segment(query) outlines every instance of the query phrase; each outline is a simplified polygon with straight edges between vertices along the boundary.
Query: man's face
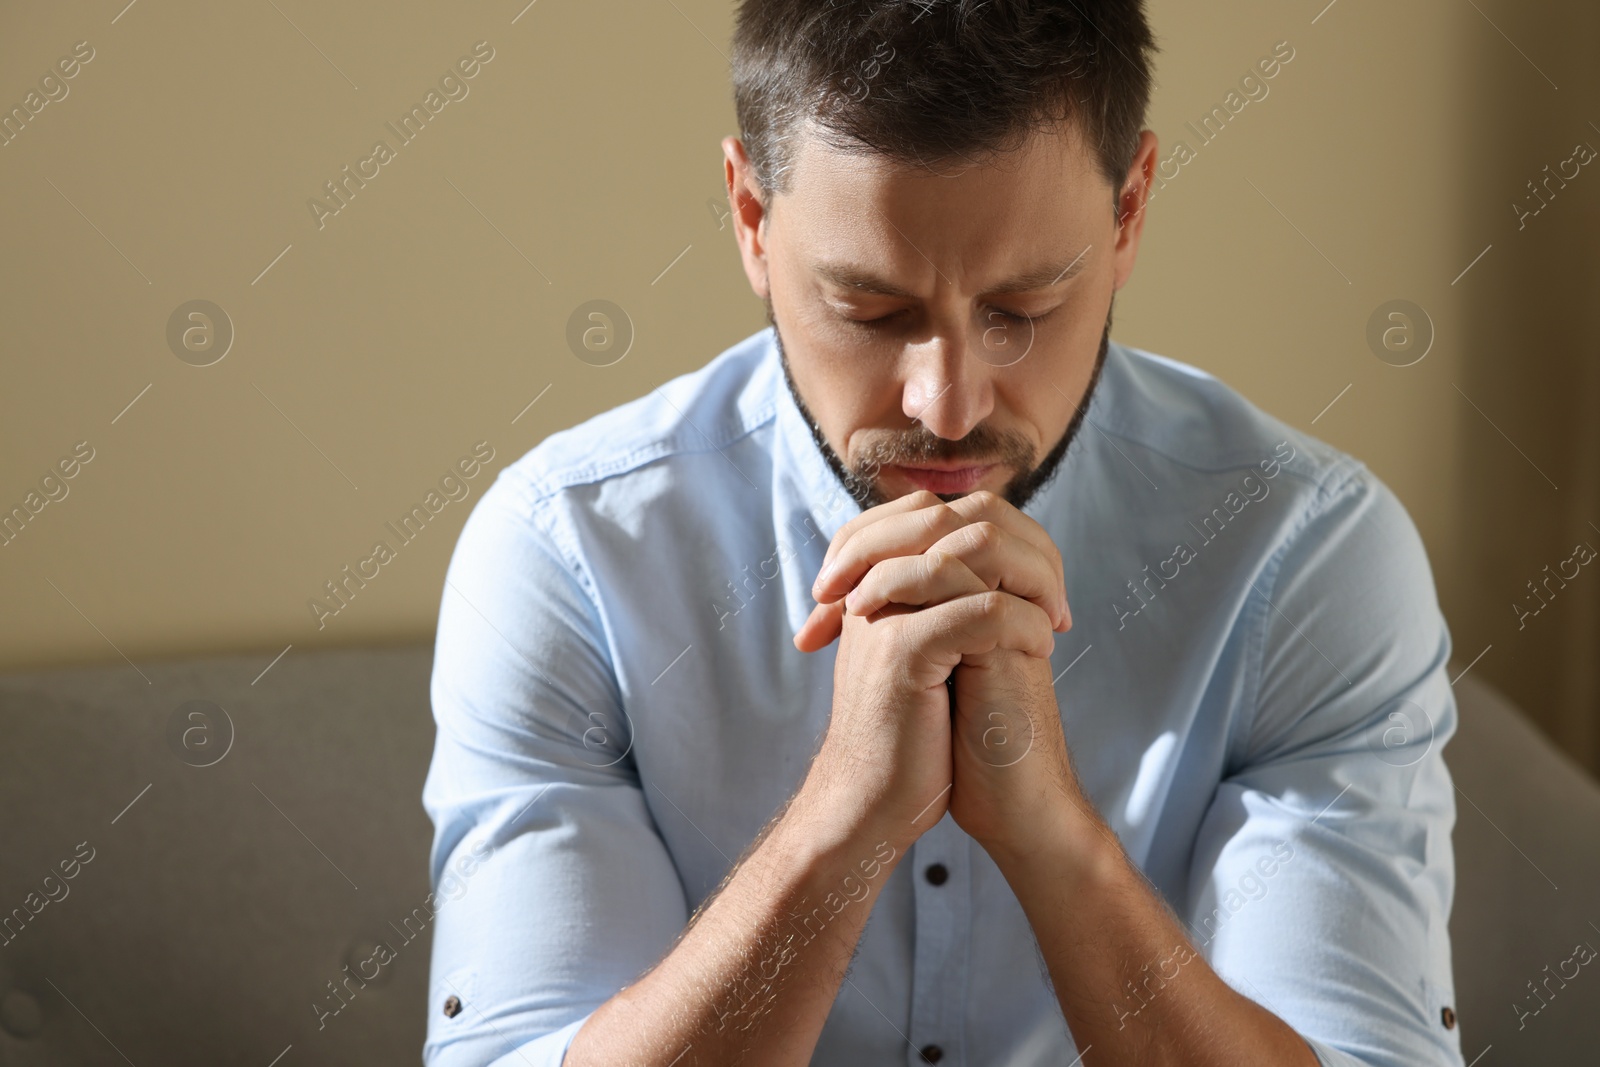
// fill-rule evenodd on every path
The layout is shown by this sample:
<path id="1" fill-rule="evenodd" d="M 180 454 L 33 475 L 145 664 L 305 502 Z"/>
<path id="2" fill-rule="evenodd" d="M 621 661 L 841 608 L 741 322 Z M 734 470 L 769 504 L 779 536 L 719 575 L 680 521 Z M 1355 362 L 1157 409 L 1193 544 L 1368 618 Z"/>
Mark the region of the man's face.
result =
<path id="1" fill-rule="evenodd" d="M 830 465 L 864 508 L 928 487 L 948 500 L 984 488 L 1021 507 L 1052 474 L 1077 427 L 1104 355 L 1113 296 L 1132 270 L 1147 185 L 1139 179 L 1123 190 L 1112 190 L 1072 127 L 1040 130 L 1015 154 L 929 172 L 905 169 L 878 157 L 838 152 L 807 136 L 796 152 L 789 192 L 761 205 L 738 139 L 724 140 L 731 200 L 746 270 L 778 337 L 786 378 Z M 1132 170 L 1142 180 L 1155 156 L 1155 139 L 1147 132 Z"/>

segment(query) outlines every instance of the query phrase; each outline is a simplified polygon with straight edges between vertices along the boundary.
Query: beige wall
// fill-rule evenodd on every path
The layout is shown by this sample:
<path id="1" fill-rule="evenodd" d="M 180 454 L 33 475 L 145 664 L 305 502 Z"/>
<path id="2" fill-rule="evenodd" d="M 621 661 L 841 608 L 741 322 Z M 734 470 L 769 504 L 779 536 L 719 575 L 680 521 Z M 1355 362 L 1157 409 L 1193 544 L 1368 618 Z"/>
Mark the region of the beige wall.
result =
<path id="1" fill-rule="evenodd" d="M 474 15 L 412 3 L 374 14 L 281 0 L 275 5 L 138 4 L 93 14 L 50 6 L 6 15 L 0 36 L 0 100 L 9 108 L 81 40 L 94 56 L 0 154 L 5 230 L 0 428 L 0 507 L 10 508 L 81 441 L 94 455 L 0 554 L 0 666 L 149 659 L 206 651 L 302 649 L 426 637 L 434 623 L 444 567 L 460 525 L 492 473 L 553 431 L 647 391 L 764 325 L 714 201 L 722 195 L 719 138 L 735 130 L 724 58 L 733 7 L 725 2 L 535 3 L 480 6 Z M 1162 0 L 1152 10 L 1163 47 L 1151 124 L 1168 154 L 1181 139 L 1195 152 L 1152 204 L 1141 268 L 1118 302 L 1117 337 L 1210 369 L 1273 413 L 1361 457 L 1404 499 L 1428 544 L 1461 665 L 1492 644 L 1475 669 L 1510 688 L 1550 732 L 1592 765 L 1596 758 L 1595 595 L 1581 584 L 1519 633 L 1509 603 L 1544 566 L 1567 555 L 1597 509 L 1595 258 L 1600 179 L 1586 170 L 1522 233 L 1508 205 L 1529 179 L 1589 138 L 1596 15 L 1552 2 L 1394 5 L 1251 2 L 1194 5 Z M 321 629 L 306 602 L 355 561 L 481 441 L 494 460 Z M 1409 368 L 1381 363 L 1364 340 L 1370 313 L 1397 297 L 1423 305 L 1437 329 L 1429 355 Z M 569 314 L 597 297 L 624 307 L 637 335 L 621 363 L 594 368 L 573 357 L 564 339 Z M 179 361 L 165 338 L 173 310 L 199 298 L 222 307 L 236 334 L 225 359 L 201 368 Z M 1295 56 L 1209 145 L 1188 130 L 1282 40 Z M 482 40 L 494 54 L 409 145 L 386 130 Z M 338 214 L 318 220 L 307 204 L 383 137 L 396 152 Z"/>
<path id="2" fill-rule="evenodd" d="M 1490 678 L 1512 693 L 1561 746 L 1600 771 L 1600 566 L 1585 565 L 1571 582 L 1549 581 L 1549 605 L 1521 621 L 1512 603 L 1540 607 L 1527 586 L 1560 569 L 1580 541 L 1600 550 L 1600 158 L 1582 167 L 1564 187 L 1558 173 L 1579 142 L 1600 150 L 1600 6 L 1573 4 L 1554 18 L 1542 3 L 1495 20 L 1525 54 L 1520 56 L 1499 34 L 1477 34 L 1471 56 L 1483 75 L 1470 82 L 1462 115 L 1466 150 L 1459 170 L 1467 196 L 1460 229 L 1493 244 L 1462 320 L 1467 364 L 1462 385 L 1492 416 L 1498 430 L 1472 412 L 1461 440 L 1464 465 L 1474 473 L 1454 507 L 1460 535 L 1460 572 L 1452 576 L 1453 620 L 1480 648 L 1492 645 L 1481 664 Z M 1513 203 L 1528 211 L 1540 203 L 1527 187 L 1536 180 L 1549 204 L 1521 221 Z"/>

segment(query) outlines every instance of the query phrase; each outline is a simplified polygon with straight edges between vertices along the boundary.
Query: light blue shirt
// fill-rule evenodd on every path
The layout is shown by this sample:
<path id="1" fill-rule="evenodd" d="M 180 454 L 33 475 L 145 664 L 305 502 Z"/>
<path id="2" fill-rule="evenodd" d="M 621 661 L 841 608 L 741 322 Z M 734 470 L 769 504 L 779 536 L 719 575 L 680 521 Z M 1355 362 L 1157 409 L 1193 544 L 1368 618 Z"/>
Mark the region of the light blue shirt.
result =
<path id="1" fill-rule="evenodd" d="M 1113 343 L 1081 429 L 1056 475 L 1025 508 L 1061 549 L 1074 627 L 1057 638 L 1053 660 L 1064 731 L 1088 795 L 1220 975 L 1306 1036 L 1325 1065 L 1460 1065 L 1460 1032 L 1442 1020 L 1454 997 L 1447 923 L 1453 888 L 1453 788 L 1440 752 L 1457 725 L 1446 665 L 1451 645 L 1419 534 L 1395 495 L 1358 461 L 1260 411 L 1219 380 L 1179 362 Z M 502 471 L 475 506 L 456 545 L 442 598 L 430 695 L 439 732 L 422 799 L 437 828 L 430 869 L 438 896 L 425 1053 L 429 1065 L 556 1065 L 589 1013 L 655 963 L 802 778 L 829 719 L 837 643 L 808 656 L 790 642 L 814 603 L 809 590 L 833 533 L 860 510 L 833 475 L 785 385 L 770 327 L 645 396 L 549 437 Z M 1066 1067 L 1078 1056 L 1020 905 L 991 858 L 947 816 L 917 841 L 876 894 L 858 953 L 822 1031 L 812 1063 L 837 1067 L 920 1063 L 919 1049 L 937 1044 L 942 1067 Z M 1181 964 L 1153 959 L 1139 988 L 1106 992 L 1116 1011 L 1134 1016 Z M 939 885 L 924 876 L 933 863 L 949 872 Z"/>

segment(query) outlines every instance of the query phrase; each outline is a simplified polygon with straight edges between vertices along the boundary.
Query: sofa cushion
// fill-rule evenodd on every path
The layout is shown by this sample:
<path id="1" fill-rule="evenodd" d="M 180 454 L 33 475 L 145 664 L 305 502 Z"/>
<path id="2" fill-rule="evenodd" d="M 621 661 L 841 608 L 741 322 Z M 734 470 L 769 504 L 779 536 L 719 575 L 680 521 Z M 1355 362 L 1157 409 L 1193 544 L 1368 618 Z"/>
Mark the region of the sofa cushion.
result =
<path id="1" fill-rule="evenodd" d="M 419 799 L 434 736 L 428 696 L 432 646 L 309 652 L 293 649 L 263 675 L 272 654 L 23 673 L 0 677 L 0 809 L 8 813 L 0 880 L 0 1064 L 268 1064 L 292 1044 L 283 1066 L 420 1061 L 431 936 L 426 859 L 432 831 Z M 386 966 L 373 962 L 379 939 L 395 948 Z"/>
<path id="2" fill-rule="evenodd" d="M 1503 695 L 1469 672 L 1455 684 L 1461 724 L 1444 752 L 1458 791 L 1458 818 L 1454 836 L 1458 874 L 1451 924 L 1459 1018 L 1467 1061 L 1493 1046 L 1480 1065 L 1594 1063 L 1600 1055 L 1600 958 L 1583 965 L 1574 956 L 1579 944 L 1600 951 L 1600 786 L 1549 742 Z"/>

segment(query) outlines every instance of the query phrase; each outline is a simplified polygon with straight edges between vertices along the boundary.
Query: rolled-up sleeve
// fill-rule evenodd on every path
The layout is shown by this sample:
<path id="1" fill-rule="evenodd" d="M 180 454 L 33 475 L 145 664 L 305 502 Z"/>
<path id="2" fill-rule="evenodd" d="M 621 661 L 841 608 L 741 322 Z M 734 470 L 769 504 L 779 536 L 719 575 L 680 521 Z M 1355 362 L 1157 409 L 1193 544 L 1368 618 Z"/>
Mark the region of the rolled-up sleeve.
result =
<path id="1" fill-rule="evenodd" d="M 575 1033 L 597 1007 L 662 956 L 688 921 L 684 890 L 643 798 L 632 752 L 633 734 L 624 713 L 594 590 L 549 503 L 508 468 L 490 487 L 469 516 L 453 553 L 441 601 L 430 695 L 438 732 L 422 801 L 436 828 L 430 860 L 435 906 L 425 1062 L 434 1067 L 496 1064 L 559 1066 Z"/>
<path id="2" fill-rule="evenodd" d="M 1447 925 L 1455 878 L 1451 837 L 1455 816 L 1453 786 L 1441 754 L 1457 723 L 1446 665 L 1451 646 L 1423 545 L 1405 508 L 1378 479 L 1359 466 L 1334 475 L 1252 584 L 1251 708 L 1232 748 L 1231 765 L 1205 816 L 1190 871 L 1185 919 L 1203 954 L 1225 980 L 1297 1029 L 1326 1067 L 1442 1067 L 1461 1064 L 1460 1031 L 1453 1026 L 1453 983 Z"/>

